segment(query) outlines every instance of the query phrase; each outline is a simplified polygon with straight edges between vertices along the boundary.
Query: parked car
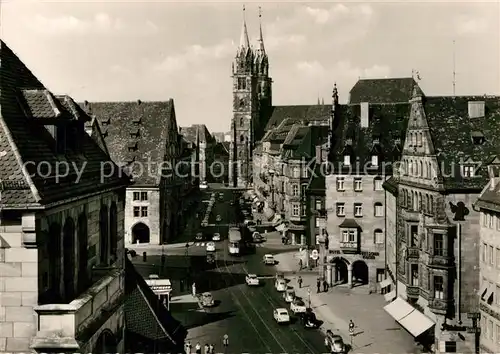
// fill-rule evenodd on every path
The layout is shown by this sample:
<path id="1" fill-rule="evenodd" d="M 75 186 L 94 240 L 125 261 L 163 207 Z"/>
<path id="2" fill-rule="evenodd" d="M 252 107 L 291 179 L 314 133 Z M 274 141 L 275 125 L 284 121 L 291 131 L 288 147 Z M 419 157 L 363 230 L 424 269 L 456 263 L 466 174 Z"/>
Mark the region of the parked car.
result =
<path id="1" fill-rule="evenodd" d="M 303 300 L 298 298 L 296 298 L 291 302 L 290 306 L 290 310 L 295 314 L 301 314 L 306 313 L 306 306 Z"/>
<path id="2" fill-rule="evenodd" d="M 208 189 L 208 185 L 206 181 L 202 181 L 199 186 L 200 189 Z"/>
<path id="3" fill-rule="evenodd" d="M 262 242 L 263 240 L 263 239 L 262 235 L 258 232 L 254 232 L 252 236 L 254 242 Z"/>
<path id="4" fill-rule="evenodd" d="M 290 321 L 290 317 L 288 313 L 287 309 L 283 308 L 277 308 L 279 309 L 275 309 L 273 314 L 275 319 L 277 323 L 289 323 Z"/>
<path id="5" fill-rule="evenodd" d="M 220 233 L 214 233 L 212 239 L 212 241 L 221 241 L 221 237 Z"/>
<path id="6" fill-rule="evenodd" d="M 326 346 L 328 350 L 332 353 L 342 353 L 342 354 L 346 353 L 346 346 L 341 336 L 333 333 L 331 330 L 327 330 L 326 334 L 325 343 Z"/>
<path id="7" fill-rule="evenodd" d="M 258 278 L 257 275 L 253 274 L 248 274 L 246 277 L 246 284 L 250 286 L 257 286 L 261 283 L 260 282 Z"/>
<path id="8" fill-rule="evenodd" d="M 206 292 L 201 295 L 201 300 L 203 308 L 204 307 L 209 307 L 214 306 L 215 303 L 212 295 L 210 292 Z"/>
<path id="9" fill-rule="evenodd" d="M 222 220 L 221 214 L 220 216 L 219 213 L 216 217 L 216 221 L 219 222 Z"/>
<path id="10" fill-rule="evenodd" d="M 263 263 L 266 265 L 275 265 L 275 261 L 274 256 L 270 254 L 267 254 L 263 256 Z"/>
<path id="11" fill-rule="evenodd" d="M 285 301 L 285 302 L 290 303 L 295 299 L 295 291 L 292 289 L 288 289 L 283 293 L 283 297 Z"/>
<path id="12" fill-rule="evenodd" d="M 204 239 L 203 234 L 204 233 L 198 232 L 195 237 L 196 240 L 198 241 L 202 241 Z"/>
<path id="13" fill-rule="evenodd" d="M 209 252 L 214 252 L 216 251 L 216 247 L 214 242 L 208 242 L 206 245 L 206 251 Z"/>
<path id="14" fill-rule="evenodd" d="M 287 287 L 287 285 L 286 280 L 282 279 L 277 279 L 275 283 L 275 287 L 278 292 L 282 292 L 286 291 Z"/>

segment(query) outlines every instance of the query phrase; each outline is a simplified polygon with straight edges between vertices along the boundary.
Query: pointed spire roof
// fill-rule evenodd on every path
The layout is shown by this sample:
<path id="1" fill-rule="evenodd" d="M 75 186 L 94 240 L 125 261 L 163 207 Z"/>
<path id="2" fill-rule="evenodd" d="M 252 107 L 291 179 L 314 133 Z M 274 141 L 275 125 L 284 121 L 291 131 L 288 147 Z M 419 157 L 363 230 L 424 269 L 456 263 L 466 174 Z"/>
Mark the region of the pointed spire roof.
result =
<path id="1" fill-rule="evenodd" d="M 332 93 L 332 98 L 337 99 L 338 99 L 338 92 L 336 84 L 336 83 L 335 81 Z"/>
<path id="2" fill-rule="evenodd" d="M 320 99 L 318 95 L 317 101 L 317 105 L 320 105 Z"/>
<path id="3" fill-rule="evenodd" d="M 423 93 L 418 84 L 415 83 L 413 87 L 412 95 L 412 99 L 421 98 L 423 97 Z"/>
<path id="4" fill-rule="evenodd" d="M 250 48 L 250 44 L 247 27 L 246 22 L 245 9 L 245 5 L 243 5 L 243 23 L 240 40 L 240 48 L 244 48 L 246 49 Z"/>
<path id="5" fill-rule="evenodd" d="M 262 25 L 261 18 L 262 18 L 261 7 L 259 7 L 259 37 L 258 41 L 259 45 L 259 48 L 258 48 L 262 54 L 265 54 L 265 49 L 264 45 L 262 29 Z"/>
<path id="6" fill-rule="evenodd" d="M 322 98 L 321 103 L 321 105 L 324 105 L 324 98 Z"/>

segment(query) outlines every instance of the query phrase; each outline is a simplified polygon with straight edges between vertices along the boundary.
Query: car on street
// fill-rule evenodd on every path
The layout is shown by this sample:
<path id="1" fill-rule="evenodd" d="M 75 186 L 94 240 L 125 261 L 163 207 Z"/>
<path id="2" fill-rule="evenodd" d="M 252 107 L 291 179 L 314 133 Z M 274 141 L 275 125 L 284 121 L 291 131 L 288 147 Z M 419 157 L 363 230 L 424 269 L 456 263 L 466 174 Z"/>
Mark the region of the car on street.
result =
<path id="1" fill-rule="evenodd" d="M 255 222 L 254 221 L 250 219 L 246 219 L 244 222 L 245 225 L 248 226 L 255 226 Z"/>
<path id="2" fill-rule="evenodd" d="M 283 292 L 287 290 L 287 283 L 285 279 L 277 279 L 275 283 L 275 287 L 278 292 Z"/>
<path id="3" fill-rule="evenodd" d="M 260 285 L 260 282 L 257 276 L 258 275 L 252 274 L 248 274 L 246 277 L 246 284 L 250 286 L 256 286 Z"/>
<path id="4" fill-rule="evenodd" d="M 230 206 L 234 206 L 234 202 L 232 201 L 230 201 Z"/>
<path id="5" fill-rule="evenodd" d="M 196 240 L 198 241 L 202 241 L 204 239 L 203 234 L 204 233 L 198 232 L 195 237 Z"/>
<path id="6" fill-rule="evenodd" d="M 202 181 L 199 186 L 200 189 L 208 189 L 208 185 L 206 181 Z"/>
<path id="7" fill-rule="evenodd" d="M 295 291 L 292 289 L 288 289 L 283 293 L 283 297 L 285 301 L 285 302 L 290 303 L 295 299 Z"/>
<path id="8" fill-rule="evenodd" d="M 221 237 L 220 233 L 214 233 L 212 239 L 212 241 L 221 241 Z"/>
<path id="9" fill-rule="evenodd" d="M 275 265 L 275 261 L 274 256 L 270 254 L 267 254 L 263 256 L 263 263 L 266 265 Z"/>
<path id="10" fill-rule="evenodd" d="M 296 298 L 291 302 L 290 306 L 290 310 L 295 314 L 301 314 L 306 313 L 306 306 L 303 300 L 298 298 Z"/>
<path id="11" fill-rule="evenodd" d="M 252 238 L 254 242 L 262 242 L 264 240 L 262 235 L 258 232 L 253 232 Z"/>
<path id="12" fill-rule="evenodd" d="M 224 199 L 224 195 L 221 191 L 219 194 L 219 199 L 222 200 Z"/>
<path id="13" fill-rule="evenodd" d="M 341 336 L 333 333 L 331 330 L 327 330 L 326 335 L 325 341 L 325 345 L 326 345 L 328 350 L 332 353 L 342 353 L 342 354 L 346 353 L 346 346 Z"/>
<path id="14" fill-rule="evenodd" d="M 204 221 L 201 223 L 202 228 L 203 227 L 207 227 L 208 226 L 208 222 Z"/>
<path id="15" fill-rule="evenodd" d="M 283 308 L 278 308 L 276 309 L 275 309 L 273 314 L 275 319 L 277 323 L 289 323 L 290 321 L 290 317 L 288 313 L 287 309 Z"/>
<path id="16" fill-rule="evenodd" d="M 220 214 L 219 213 L 216 217 L 216 221 L 219 222 L 223 219 L 222 218 Z"/>
<path id="17" fill-rule="evenodd" d="M 210 292 L 206 292 L 201 295 L 201 302 L 203 307 L 210 307 L 214 306 L 215 303 L 212 295 Z"/>
<path id="18" fill-rule="evenodd" d="M 214 242 L 208 242 L 206 245 L 206 251 L 209 252 L 214 252 L 216 251 L 216 247 Z"/>

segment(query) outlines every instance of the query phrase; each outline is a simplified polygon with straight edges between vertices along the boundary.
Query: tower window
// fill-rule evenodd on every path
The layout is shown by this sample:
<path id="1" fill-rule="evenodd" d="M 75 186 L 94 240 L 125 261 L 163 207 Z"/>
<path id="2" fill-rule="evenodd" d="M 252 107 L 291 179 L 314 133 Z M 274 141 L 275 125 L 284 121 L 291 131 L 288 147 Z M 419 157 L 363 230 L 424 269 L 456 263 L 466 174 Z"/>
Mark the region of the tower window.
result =
<path id="1" fill-rule="evenodd" d="M 244 125 L 244 118 L 240 118 L 240 126 L 243 127 Z"/>
<path id="2" fill-rule="evenodd" d="M 245 140 L 245 139 L 244 135 L 241 135 L 240 137 L 240 141 L 242 144 Z"/>
<path id="3" fill-rule="evenodd" d="M 246 78 L 238 78 L 238 84 L 237 86 L 238 90 L 245 90 L 247 88 L 246 85 Z"/>
<path id="4" fill-rule="evenodd" d="M 472 141 L 474 145 L 480 145 L 484 144 L 485 140 L 485 138 L 482 132 L 478 131 L 474 131 L 471 133 L 472 139 Z"/>

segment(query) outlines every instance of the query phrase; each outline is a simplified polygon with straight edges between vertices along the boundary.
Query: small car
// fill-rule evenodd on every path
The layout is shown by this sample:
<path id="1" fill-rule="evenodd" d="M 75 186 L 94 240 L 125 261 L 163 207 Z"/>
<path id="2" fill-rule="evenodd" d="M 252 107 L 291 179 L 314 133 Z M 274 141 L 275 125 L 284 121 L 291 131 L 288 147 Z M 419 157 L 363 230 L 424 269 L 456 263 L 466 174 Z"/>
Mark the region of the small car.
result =
<path id="1" fill-rule="evenodd" d="M 198 232 L 195 237 L 196 240 L 201 241 L 204 239 L 203 234 L 204 233 Z"/>
<path id="2" fill-rule="evenodd" d="M 202 181 L 199 186 L 200 189 L 208 189 L 208 185 L 206 181 Z"/>
<path id="3" fill-rule="evenodd" d="M 212 239 L 212 241 L 221 241 L 221 237 L 220 233 L 214 233 Z"/>
<path id="4" fill-rule="evenodd" d="M 275 285 L 276 289 L 278 292 L 282 292 L 286 291 L 287 287 L 287 284 L 285 280 L 283 279 L 278 279 L 277 281 L 276 279 Z"/>
<path id="5" fill-rule="evenodd" d="M 208 242 L 206 245 L 206 251 L 209 252 L 214 252 L 216 251 L 216 247 L 214 242 Z"/>
<path id="6" fill-rule="evenodd" d="M 289 323 L 290 321 L 290 317 L 288 313 L 287 309 L 283 308 L 277 308 L 279 309 L 275 309 L 273 314 L 275 319 L 277 323 Z"/>
<path id="7" fill-rule="evenodd" d="M 246 277 L 246 284 L 250 286 L 256 286 L 260 285 L 260 282 L 257 276 L 258 275 L 252 274 L 248 274 Z"/>
<path id="8" fill-rule="evenodd" d="M 275 265 L 275 261 L 274 256 L 270 254 L 265 254 L 263 258 L 263 263 L 266 265 Z"/>
<path id="9" fill-rule="evenodd" d="M 216 221 L 219 222 L 222 220 L 221 214 L 220 216 L 219 213 L 216 217 Z"/>
<path id="10" fill-rule="evenodd" d="M 295 291 L 292 289 L 287 289 L 283 294 L 283 299 L 284 297 L 285 302 L 290 303 L 292 303 L 295 298 Z"/>
<path id="11" fill-rule="evenodd" d="M 327 330 L 327 334 L 325 340 L 325 344 L 329 344 L 327 346 L 328 350 L 332 353 L 345 353 L 346 349 L 346 347 L 341 336 L 333 333 L 331 330 Z"/>
<path id="12" fill-rule="evenodd" d="M 203 307 L 209 307 L 214 306 L 215 303 L 212 295 L 210 292 L 206 292 L 201 295 L 201 302 Z"/>
<path id="13" fill-rule="evenodd" d="M 290 310 L 295 314 L 301 314 L 306 313 L 306 306 L 304 302 L 300 299 L 297 298 L 293 300 L 290 305 Z"/>
<path id="14" fill-rule="evenodd" d="M 263 239 L 262 235 L 258 232 L 254 232 L 252 236 L 254 242 L 259 242 L 263 241 Z"/>

